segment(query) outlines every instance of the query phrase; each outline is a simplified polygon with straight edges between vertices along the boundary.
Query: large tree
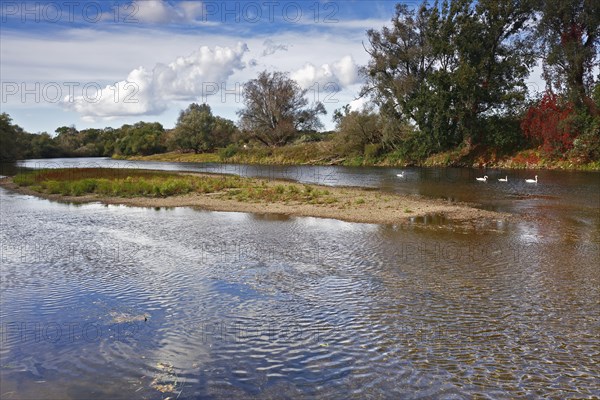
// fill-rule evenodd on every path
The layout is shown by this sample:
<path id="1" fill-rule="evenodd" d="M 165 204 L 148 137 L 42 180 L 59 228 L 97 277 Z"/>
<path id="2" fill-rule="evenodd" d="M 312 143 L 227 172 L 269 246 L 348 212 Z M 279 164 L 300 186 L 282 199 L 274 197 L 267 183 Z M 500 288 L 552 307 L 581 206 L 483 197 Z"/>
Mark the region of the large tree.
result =
<path id="1" fill-rule="evenodd" d="M 596 0 L 537 0 L 541 17 L 538 27 L 545 77 L 547 84 L 551 90 L 564 93 L 568 99 L 578 109 L 585 107 L 590 114 L 597 115 L 599 111 L 592 98 L 592 91 L 596 81 L 593 75 L 594 67 L 599 67 L 598 54 L 598 46 L 600 39 L 600 6 Z"/>
<path id="2" fill-rule="evenodd" d="M 215 118 L 212 113 L 210 106 L 207 104 L 200 104 L 192 103 L 188 108 L 180 113 L 175 130 L 175 141 L 178 147 L 183 150 L 192 150 L 196 153 L 214 150 L 215 144 L 212 135 L 215 125 Z"/>
<path id="3" fill-rule="evenodd" d="M 435 2 L 430 8 L 425 2 L 415 10 L 406 5 L 398 5 L 390 28 L 368 31 L 370 62 L 363 72 L 368 80 L 363 93 L 371 93 L 383 116 L 393 125 L 400 121 L 412 123 L 421 136 L 421 140 L 429 152 L 445 150 L 465 140 L 482 141 L 485 133 L 485 120 L 488 115 L 509 115 L 524 97 L 526 90 L 524 81 L 528 74 L 528 67 L 533 63 L 533 53 L 524 41 L 523 28 L 532 15 L 532 10 L 526 2 L 510 0 L 481 0 L 476 3 L 466 0 L 454 0 L 441 3 Z"/>
<path id="4" fill-rule="evenodd" d="M 14 160 L 22 156 L 22 151 L 18 144 L 18 136 L 23 135 L 23 130 L 17 124 L 12 124 L 12 120 L 7 113 L 2 113 L 0 116 L 0 160 L 5 161 L 10 160 Z"/>
<path id="5" fill-rule="evenodd" d="M 283 73 L 262 71 L 257 78 L 249 81 L 243 86 L 243 97 L 245 108 L 239 111 L 241 127 L 253 138 L 268 146 L 279 146 L 287 144 L 296 136 L 299 131 L 311 131 L 323 127 L 318 116 L 326 113 L 323 103 L 317 102 L 308 107 L 309 102 L 306 98 L 307 89 L 300 89 L 298 84 Z"/>

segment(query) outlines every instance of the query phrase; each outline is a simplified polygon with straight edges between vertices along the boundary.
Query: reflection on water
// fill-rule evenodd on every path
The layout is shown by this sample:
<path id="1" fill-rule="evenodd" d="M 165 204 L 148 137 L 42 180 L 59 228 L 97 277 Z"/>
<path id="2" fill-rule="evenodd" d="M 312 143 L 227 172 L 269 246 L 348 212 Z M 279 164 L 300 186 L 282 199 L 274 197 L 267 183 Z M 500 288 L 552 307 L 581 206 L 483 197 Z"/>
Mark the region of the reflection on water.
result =
<path id="1" fill-rule="evenodd" d="M 358 224 L 323 219 L 237 213 L 206 212 L 187 208 L 158 209 L 115 206 L 59 204 L 1 190 L 0 349 L 0 395 L 1 399 L 110 398 L 301 398 L 490 398 L 545 397 L 562 398 L 599 397 L 600 308 L 600 223 L 593 174 L 538 174 L 545 184 L 530 188 L 517 182 L 505 187 L 492 182 L 476 186 L 463 171 L 407 170 L 405 183 L 386 175 L 395 170 L 375 169 L 341 169 L 338 184 L 347 181 L 401 192 L 447 196 L 517 213 L 522 218 L 493 232 L 419 229 L 418 225 L 448 223 L 433 215 L 405 226 Z M 431 178 L 454 175 L 454 184 L 436 184 Z"/>
<path id="2" fill-rule="evenodd" d="M 442 214 L 435 213 L 433 214 L 428 214 L 421 216 L 417 216 L 409 218 L 411 222 L 416 223 L 430 225 L 428 224 L 439 225 L 443 225 L 448 222 L 446 217 Z"/>

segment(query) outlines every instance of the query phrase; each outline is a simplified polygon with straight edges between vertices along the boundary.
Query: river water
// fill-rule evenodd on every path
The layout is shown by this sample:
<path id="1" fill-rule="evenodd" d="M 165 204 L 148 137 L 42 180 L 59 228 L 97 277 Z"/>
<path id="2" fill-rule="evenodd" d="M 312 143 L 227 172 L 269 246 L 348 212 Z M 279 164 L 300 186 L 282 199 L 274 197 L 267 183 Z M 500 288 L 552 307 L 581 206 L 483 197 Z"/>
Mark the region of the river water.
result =
<path id="1" fill-rule="evenodd" d="M 454 230 L 434 220 L 395 225 L 356 224 L 324 219 L 201 211 L 188 208 L 152 209 L 118 206 L 62 204 L 0 190 L 1 233 L 0 302 L 0 395 L 1 399 L 264 398 L 586 398 L 600 396 L 600 210 L 600 181 L 598 173 L 537 171 L 479 171 L 467 169 L 404 169 L 404 179 L 397 178 L 398 168 L 292 167 L 114 161 L 109 159 L 24 160 L 17 166 L 31 168 L 100 166 L 118 168 L 144 168 L 229 173 L 325 184 L 361 186 L 393 192 L 479 203 L 479 207 L 518 214 L 517 220 L 490 230 Z M 488 183 L 476 182 L 475 176 L 489 175 Z M 539 184 L 523 182 L 537 173 Z M 508 183 L 496 181 L 508 174 Z"/>

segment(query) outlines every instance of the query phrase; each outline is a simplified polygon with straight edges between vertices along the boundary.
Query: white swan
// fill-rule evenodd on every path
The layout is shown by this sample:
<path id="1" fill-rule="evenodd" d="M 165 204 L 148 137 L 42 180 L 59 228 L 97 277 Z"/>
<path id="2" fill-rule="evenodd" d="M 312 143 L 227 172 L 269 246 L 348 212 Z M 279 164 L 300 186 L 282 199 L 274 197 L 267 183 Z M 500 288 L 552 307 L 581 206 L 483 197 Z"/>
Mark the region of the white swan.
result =
<path id="1" fill-rule="evenodd" d="M 477 177 L 476 180 L 479 181 L 486 182 L 488 178 L 487 174 L 486 176 L 482 177 L 484 178 Z"/>
<path id="2" fill-rule="evenodd" d="M 404 172 L 400 173 L 395 175 L 398 177 L 401 178 L 405 177 L 404 176 Z"/>
<path id="3" fill-rule="evenodd" d="M 535 179 L 526 179 L 525 182 L 530 183 L 538 183 L 538 177 L 536 174 Z"/>
<path id="4" fill-rule="evenodd" d="M 508 182 L 508 180 L 507 176 L 504 178 L 499 178 L 498 181 L 503 182 Z"/>

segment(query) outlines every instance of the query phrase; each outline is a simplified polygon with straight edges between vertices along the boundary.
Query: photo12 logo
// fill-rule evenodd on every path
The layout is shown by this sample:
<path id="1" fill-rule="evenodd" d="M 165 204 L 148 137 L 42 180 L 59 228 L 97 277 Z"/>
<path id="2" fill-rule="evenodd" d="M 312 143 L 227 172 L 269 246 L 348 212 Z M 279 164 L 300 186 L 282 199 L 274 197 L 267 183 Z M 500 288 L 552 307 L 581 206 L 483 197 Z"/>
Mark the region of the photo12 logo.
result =
<path id="1" fill-rule="evenodd" d="M 3 104 L 8 103 L 9 101 L 25 103 L 29 102 L 40 103 L 72 103 L 77 100 L 89 103 L 97 103 L 103 99 L 103 97 L 109 96 L 116 103 L 138 103 L 139 85 L 134 82 L 126 82 L 123 84 L 108 85 L 103 89 L 99 83 L 95 82 L 82 83 L 78 82 L 15 82 L 3 81 L 0 86 L 0 97 Z"/>
<path id="2" fill-rule="evenodd" d="M 251 1 L 224 2 L 226 1 L 203 1 L 204 11 L 201 18 L 202 22 L 213 22 L 224 23 L 228 22 L 243 23 L 263 23 L 267 22 L 271 23 L 279 21 L 290 23 L 300 23 L 304 22 L 323 23 L 336 23 L 340 21 L 336 18 L 339 11 L 339 5 L 335 2 L 315 2 L 265 1 L 261 2 Z"/>
<path id="3" fill-rule="evenodd" d="M 65 1 L 36 2 L 26 1 L 2 1 L 0 6 L 1 20 L 3 24 L 12 21 L 23 23 L 97 23 L 102 21 L 120 23 L 138 23 L 139 21 L 136 16 L 138 14 L 140 7 L 139 3 L 134 1 L 130 2 L 116 3 L 111 2 Z"/>

